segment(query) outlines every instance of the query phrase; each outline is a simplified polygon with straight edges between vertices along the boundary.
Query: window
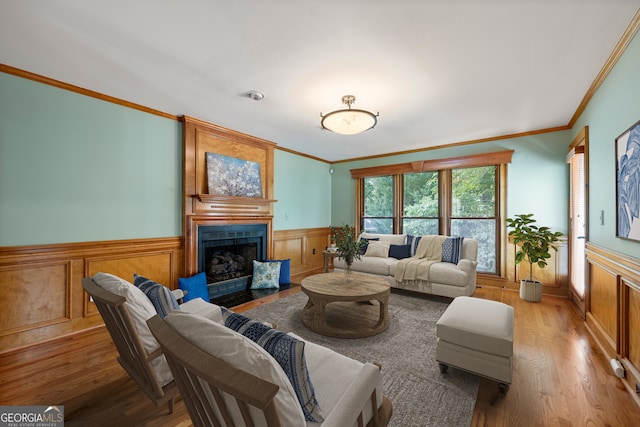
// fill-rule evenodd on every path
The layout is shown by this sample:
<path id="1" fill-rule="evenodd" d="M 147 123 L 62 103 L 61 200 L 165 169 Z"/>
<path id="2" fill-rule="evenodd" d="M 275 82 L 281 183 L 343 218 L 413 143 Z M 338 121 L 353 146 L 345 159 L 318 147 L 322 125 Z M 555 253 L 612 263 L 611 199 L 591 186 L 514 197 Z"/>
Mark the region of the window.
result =
<path id="1" fill-rule="evenodd" d="M 476 167 L 478 168 L 455 169 L 451 171 L 451 197 L 450 234 L 465 237 L 471 237 L 479 241 L 477 270 L 480 272 L 497 273 L 497 257 L 496 234 L 499 227 L 498 220 L 498 208 L 496 192 L 497 166 Z"/>
<path id="2" fill-rule="evenodd" d="M 403 177 L 403 202 L 402 231 L 407 234 L 418 235 L 438 234 L 440 228 L 439 215 L 440 210 L 439 203 L 440 199 L 439 194 L 439 173 L 435 171 L 428 172 L 405 174 Z"/>
<path id="3" fill-rule="evenodd" d="M 364 212 L 361 223 L 362 230 L 372 233 L 393 234 L 393 222 L 394 216 L 393 212 L 394 188 L 394 177 L 390 176 L 382 176 L 380 177 L 374 177 L 364 178 Z"/>
<path id="4" fill-rule="evenodd" d="M 351 170 L 352 176 L 358 179 L 356 196 L 361 230 L 369 232 L 390 234 L 399 233 L 418 235 L 435 234 L 454 235 L 478 239 L 478 272 L 500 275 L 501 246 L 500 231 L 502 214 L 505 210 L 506 202 L 503 194 L 504 188 L 502 184 L 506 176 L 506 163 L 510 162 L 513 150 L 461 158 L 426 161 L 395 165 Z"/>

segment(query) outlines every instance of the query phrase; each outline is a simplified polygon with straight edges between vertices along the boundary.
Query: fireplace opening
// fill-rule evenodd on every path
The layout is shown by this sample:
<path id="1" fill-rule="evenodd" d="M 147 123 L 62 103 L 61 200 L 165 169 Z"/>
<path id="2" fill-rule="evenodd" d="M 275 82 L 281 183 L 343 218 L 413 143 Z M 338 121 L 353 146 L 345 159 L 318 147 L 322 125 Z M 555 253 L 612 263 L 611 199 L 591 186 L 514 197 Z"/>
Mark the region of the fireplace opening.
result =
<path id="1" fill-rule="evenodd" d="M 205 271 L 209 283 L 214 283 L 232 279 L 238 279 L 252 276 L 253 268 L 252 260 L 257 260 L 257 244 L 250 242 L 246 243 L 239 241 L 229 241 L 229 244 L 220 244 L 213 247 L 209 247 L 205 249 Z"/>
<path id="2" fill-rule="evenodd" d="M 198 267 L 200 272 L 206 272 L 210 301 L 218 303 L 224 300 L 229 295 L 249 293 L 253 271 L 253 260 L 262 261 L 266 260 L 267 236 L 267 228 L 266 224 L 228 225 L 202 226 L 198 228 Z"/>

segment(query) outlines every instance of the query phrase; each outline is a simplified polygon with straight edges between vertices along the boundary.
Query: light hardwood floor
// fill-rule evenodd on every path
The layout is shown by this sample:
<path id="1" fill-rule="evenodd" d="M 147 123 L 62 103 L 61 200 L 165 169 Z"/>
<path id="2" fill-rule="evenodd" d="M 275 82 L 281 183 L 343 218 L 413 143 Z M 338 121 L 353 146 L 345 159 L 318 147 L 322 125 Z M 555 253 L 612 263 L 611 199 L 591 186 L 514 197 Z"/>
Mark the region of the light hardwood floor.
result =
<path id="1" fill-rule="evenodd" d="M 532 303 L 520 300 L 517 292 L 491 288 L 477 289 L 475 296 L 504 302 L 515 307 L 515 330 L 513 383 L 505 397 L 499 394 L 495 383 L 482 379 L 471 426 L 633 426 L 640 420 L 640 408 L 612 372 L 608 362 L 588 334 L 581 318 L 568 300 L 544 295 L 542 303 Z M 19 352 L 0 355 L 0 405 L 64 405 L 66 426 L 190 426 L 191 422 L 182 401 L 177 403 L 174 413 L 169 416 L 167 407 L 156 408 L 116 362 L 116 351 L 105 329 L 97 328 L 91 331 Z M 238 312 L 299 292 L 298 286 L 291 290 L 237 307 Z"/>

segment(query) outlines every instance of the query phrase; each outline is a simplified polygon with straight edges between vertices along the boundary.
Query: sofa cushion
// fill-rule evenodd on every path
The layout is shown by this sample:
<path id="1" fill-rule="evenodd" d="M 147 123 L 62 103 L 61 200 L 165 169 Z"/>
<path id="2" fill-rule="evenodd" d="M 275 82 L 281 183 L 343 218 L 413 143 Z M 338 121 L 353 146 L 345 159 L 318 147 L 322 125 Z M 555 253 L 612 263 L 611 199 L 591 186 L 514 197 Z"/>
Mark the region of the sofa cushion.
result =
<path id="1" fill-rule="evenodd" d="M 466 272 L 458 268 L 455 264 L 444 262 L 437 262 L 432 264 L 429 271 L 429 281 L 433 283 L 437 283 L 463 287 L 466 286 L 468 280 L 468 276 Z"/>
<path id="2" fill-rule="evenodd" d="M 279 289 L 279 280 L 281 264 L 280 262 L 260 262 L 253 259 L 253 274 L 251 286 L 250 288 L 254 290 L 257 289 Z"/>
<path id="3" fill-rule="evenodd" d="M 167 287 L 152 280 L 134 273 L 134 285 L 146 295 L 152 303 L 156 311 L 161 318 L 164 318 L 171 311 L 176 310 L 180 310 L 180 308 L 175 297 Z"/>
<path id="4" fill-rule="evenodd" d="M 275 330 L 261 322 L 250 319 L 242 315 L 223 308 L 222 312 L 225 326 L 230 328 L 255 342 L 266 350 L 278 363 L 284 371 L 292 385 L 307 421 L 316 422 L 325 421 L 317 401 L 313 386 L 309 377 L 305 355 L 305 342 L 288 335 L 283 332 Z"/>
<path id="5" fill-rule="evenodd" d="M 442 261 L 450 263 L 457 264 L 460 258 L 461 251 L 464 237 L 448 237 L 445 241 L 442 246 Z"/>
<path id="6" fill-rule="evenodd" d="M 360 238 L 374 239 L 374 238 L 378 239 L 382 242 L 385 242 L 389 244 L 395 244 L 400 245 L 406 243 L 406 234 L 389 234 L 373 233 L 369 233 L 363 232 L 360 236 Z"/>
<path id="7" fill-rule="evenodd" d="M 391 257 L 397 259 L 402 259 L 411 257 L 411 252 L 410 254 L 411 246 L 407 244 L 403 245 L 397 245 L 391 244 L 389 250 L 389 257 Z"/>
<path id="8" fill-rule="evenodd" d="M 102 288 L 112 293 L 125 298 L 124 304 L 128 311 L 141 341 L 145 349 L 149 353 L 154 352 L 159 346 L 155 338 L 152 334 L 146 322 L 150 318 L 156 315 L 155 308 L 147 296 L 139 289 L 132 284 L 114 275 L 100 272 L 93 275 L 93 281 Z M 159 383 L 163 386 L 173 380 L 169 367 L 164 356 L 162 356 L 154 359 L 151 363 Z"/>
<path id="9" fill-rule="evenodd" d="M 188 341 L 211 355 L 244 371 L 277 385 L 279 389 L 275 397 L 275 404 L 283 425 L 300 426 L 305 426 L 305 418 L 292 386 L 281 367 L 264 349 L 254 342 L 229 328 L 208 319 L 181 311 L 176 311 L 171 313 L 164 319 L 167 323 Z M 256 411 L 250 407 L 250 412 Z M 239 410 L 235 416 L 239 417 Z"/>
<path id="10" fill-rule="evenodd" d="M 388 258 L 390 245 L 386 243 L 382 242 L 372 241 L 374 242 L 370 242 L 364 255 L 366 257 L 371 257 Z"/>
<path id="11" fill-rule="evenodd" d="M 201 272 L 188 278 L 178 278 L 178 288 L 188 292 L 183 298 L 184 303 L 193 299 L 200 298 L 206 302 L 210 301 L 207 284 L 206 273 Z"/>
<path id="12" fill-rule="evenodd" d="M 305 349 L 310 376 L 314 384 L 318 401 L 326 414 L 332 413 L 333 409 L 343 398 L 345 392 L 354 381 L 364 365 L 359 361 L 353 359 L 310 341 L 306 341 Z M 377 405 L 380 406 L 382 402 L 383 391 L 382 376 L 380 375 L 377 387 Z M 372 417 L 371 404 L 366 404 L 364 410 L 363 424 L 367 424 Z M 301 340 L 305 340 L 291 332 L 287 334 Z"/>
<path id="13" fill-rule="evenodd" d="M 393 258 L 363 257 L 359 260 L 356 260 L 352 265 L 352 271 L 381 275 L 385 276 L 390 275 L 390 267 L 395 265 L 398 261 L 397 259 Z M 334 267 L 344 269 L 346 269 L 346 264 L 342 258 L 336 257 L 334 260 Z"/>

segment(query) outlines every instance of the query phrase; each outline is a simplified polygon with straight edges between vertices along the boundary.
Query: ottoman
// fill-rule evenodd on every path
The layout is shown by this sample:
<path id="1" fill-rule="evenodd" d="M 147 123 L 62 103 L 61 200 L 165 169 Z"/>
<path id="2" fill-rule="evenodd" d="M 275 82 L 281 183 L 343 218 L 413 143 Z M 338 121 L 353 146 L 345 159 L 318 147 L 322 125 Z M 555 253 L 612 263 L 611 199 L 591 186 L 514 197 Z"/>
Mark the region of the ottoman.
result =
<path id="1" fill-rule="evenodd" d="M 506 393 L 512 380 L 514 310 L 512 306 L 499 302 L 470 297 L 462 296 L 454 299 L 437 322 L 436 331 L 438 339 L 436 353 L 436 359 L 439 363 L 441 372 L 445 374 L 449 365 L 497 381 L 501 392 Z"/>

